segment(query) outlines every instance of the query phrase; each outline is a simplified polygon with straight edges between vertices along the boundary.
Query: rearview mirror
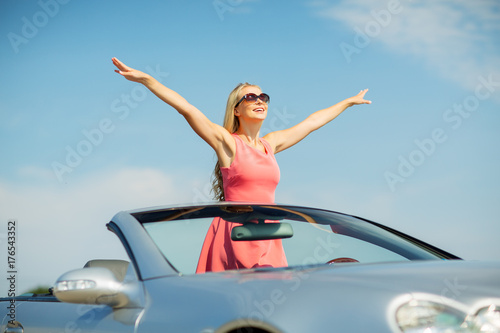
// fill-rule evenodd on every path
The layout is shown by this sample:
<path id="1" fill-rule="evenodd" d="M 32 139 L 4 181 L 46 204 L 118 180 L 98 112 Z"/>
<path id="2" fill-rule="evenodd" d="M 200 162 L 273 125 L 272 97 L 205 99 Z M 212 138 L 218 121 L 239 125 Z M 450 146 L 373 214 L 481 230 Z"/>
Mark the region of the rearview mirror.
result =
<path id="1" fill-rule="evenodd" d="M 237 226 L 232 229 L 231 236 L 231 240 L 235 241 L 264 240 L 275 239 L 289 238 L 293 236 L 293 230 L 292 226 L 288 223 L 248 223 L 241 226 Z"/>

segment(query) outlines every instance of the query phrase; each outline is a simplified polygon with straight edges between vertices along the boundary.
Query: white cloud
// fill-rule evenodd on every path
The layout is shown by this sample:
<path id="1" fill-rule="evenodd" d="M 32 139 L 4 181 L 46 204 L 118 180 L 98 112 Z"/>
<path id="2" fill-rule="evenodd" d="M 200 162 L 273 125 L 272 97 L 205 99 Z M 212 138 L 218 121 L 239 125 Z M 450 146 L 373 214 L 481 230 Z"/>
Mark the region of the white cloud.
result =
<path id="1" fill-rule="evenodd" d="M 51 181 L 56 180 L 55 174 L 52 171 L 45 168 L 42 168 L 29 165 L 31 166 L 26 166 L 22 167 L 17 170 L 17 174 L 21 177 L 25 178 L 32 179 L 39 181 Z"/>
<path id="2" fill-rule="evenodd" d="M 21 187 L 12 185 L 4 180 L 0 182 L 0 223 L 4 227 L 9 219 L 17 219 L 17 248 L 18 292 L 23 292 L 39 284 L 50 285 L 65 271 L 83 266 L 87 260 L 95 258 L 126 258 L 125 252 L 115 235 L 106 230 L 105 224 L 119 211 L 144 207 L 192 202 L 195 198 L 191 189 L 202 182 L 194 177 L 186 177 L 182 175 L 168 175 L 159 170 L 150 168 L 136 169 L 130 168 L 90 175 L 66 185 L 56 181 L 41 183 L 49 178 L 48 172 L 35 167 L 26 167 L 18 172 L 38 179 L 31 185 Z M 0 231 L 1 254 L 5 252 L 6 229 Z M 1 266 L 6 264 L 3 260 Z M 5 291 L 0 291 L 1 296 Z"/>
<path id="3" fill-rule="evenodd" d="M 439 1 L 427 0 L 416 2 L 389 0 L 366 1 L 358 0 L 351 0 L 329 5 L 316 6 L 318 15 L 343 23 L 355 31 L 360 31 L 368 37 L 367 45 L 356 45 L 351 35 L 343 41 L 361 49 L 373 43 L 381 43 L 394 52 L 416 56 L 424 60 L 432 70 L 470 90 L 476 88 L 478 76 L 493 74 L 497 81 L 500 81 L 498 45 L 500 33 L 500 3 L 496 1 L 471 2 L 466 0 L 454 1 Z M 500 93 L 497 88 L 496 97 L 500 99 Z"/>

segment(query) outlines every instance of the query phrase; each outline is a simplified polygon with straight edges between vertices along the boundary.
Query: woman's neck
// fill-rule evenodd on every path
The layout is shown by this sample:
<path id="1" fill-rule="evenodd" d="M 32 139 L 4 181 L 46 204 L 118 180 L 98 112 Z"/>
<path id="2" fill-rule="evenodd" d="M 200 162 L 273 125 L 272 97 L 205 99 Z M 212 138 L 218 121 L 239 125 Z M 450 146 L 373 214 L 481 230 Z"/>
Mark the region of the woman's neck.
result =
<path id="1" fill-rule="evenodd" d="M 256 146 L 257 145 L 259 144 L 260 130 L 262 123 L 261 121 L 260 123 L 252 124 L 240 124 L 239 128 L 238 129 L 235 133 L 238 135 L 248 143 Z"/>

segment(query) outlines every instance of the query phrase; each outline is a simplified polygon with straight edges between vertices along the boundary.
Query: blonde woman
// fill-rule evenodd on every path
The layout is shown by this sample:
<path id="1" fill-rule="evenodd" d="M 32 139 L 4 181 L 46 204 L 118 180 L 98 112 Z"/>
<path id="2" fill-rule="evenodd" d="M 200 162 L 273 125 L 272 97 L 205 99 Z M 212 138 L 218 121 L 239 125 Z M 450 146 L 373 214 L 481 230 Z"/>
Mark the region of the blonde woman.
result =
<path id="1" fill-rule="evenodd" d="M 364 99 L 367 89 L 361 91 L 356 95 L 327 108 L 313 113 L 300 123 L 287 129 L 276 131 L 260 137 L 260 130 L 267 114 L 270 97 L 257 86 L 247 83 L 240 84 L 229 94 L 223 126 L 213 123 L 199 110 L 174 91 L 168 88 L 149 75 L 129 67 L 114 57 L 113 64 L 119 69 L 114 71 L 123 76 L 128 80 L 141 83 L 158 97 L 179 112 L 199 136 L 210 145 L 217 155 L 218 161 L 214 171 L 215 175 L 213 188 L 216 199 L 223 201 L 233 201 L 267 203 L 275 203 L 275 190 L 280 178 L 279 168 L 274 155 L 293 146 L 308 135 L 331 121 L 350 106 L 361 104 L 368 104 L 372 102 Z M 198 264 L 197 273 L 235 269 L 271 266 L 276 267 L 287 266 L 286 258 L 280 240 L 270 240 L 251 242 L 234 242 L 229 238 L 233 224 L 218 218 L 213 221 L 205 239 Z"/>

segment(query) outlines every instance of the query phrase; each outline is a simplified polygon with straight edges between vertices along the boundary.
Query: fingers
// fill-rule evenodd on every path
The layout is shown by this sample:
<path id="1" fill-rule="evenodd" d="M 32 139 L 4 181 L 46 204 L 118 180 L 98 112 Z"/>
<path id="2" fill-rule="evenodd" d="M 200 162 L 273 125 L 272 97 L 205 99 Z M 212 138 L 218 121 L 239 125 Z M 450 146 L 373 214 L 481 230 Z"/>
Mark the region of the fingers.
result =
<path id="1" fill-rule="evenodd" d="M 117 67 L 122 71 L 127 71 L 131 69 L 115 57 L 113 57 L 112 60 L 113 64 Z"/>
<path id="2" fill-rule="evenodd" d="M 370 104 L 373 103 L 369 100 L 365 100 L 364 97 L 366 93 L 367 93 L 369 89 L 364 89 L 363 91 L 362 89 L 358 95 L 363 99 L 363 103 L 366 104 Z"/>
<path id="3" fill-rule="evenodd" d="M 372 102 L 373 101 L 363 99 L 366 93 L 367 93 L 369 89 L 362 89 L 364 90 L 360 90 L 360 91 L 357 95 L 352 97 L 352 102 L 353 100 L 354 104 L 371 104 Z"/>
<path id="4" fill-rule="evenodd" d="M 115 66 L 121 69 L 121 65 L 120 61 L 116 58 L 112 58 L 112 61 Z M 116 73 L 116 70 L 115 71 Z"/>
<path id="5" fill-rule="evenodd" d="M 117 58 L 113 57 L 112 60 L 113 64 L 119 69 L 116 69 L 113 71 L 127 78 L 128 79 L 126 76 L 127 72 L 131 71 L 129 70 L 131 69 L 126 66 L 120 61 Z"/>

